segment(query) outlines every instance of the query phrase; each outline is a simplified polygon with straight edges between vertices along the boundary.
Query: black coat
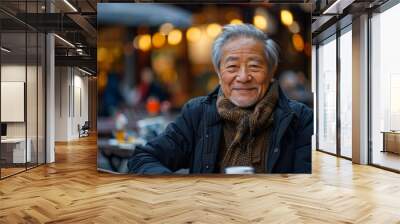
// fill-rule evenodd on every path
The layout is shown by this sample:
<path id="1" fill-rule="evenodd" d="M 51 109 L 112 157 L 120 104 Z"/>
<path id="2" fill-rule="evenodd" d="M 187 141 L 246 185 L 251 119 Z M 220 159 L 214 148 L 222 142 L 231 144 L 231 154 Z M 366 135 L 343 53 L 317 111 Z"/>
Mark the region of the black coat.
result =
<path id="1" fill-rule="evenodd" d="M 169 124 L 164 132 L 150 141 L 144 146 L 138 146 L 135 150 L 134 155 L 129 159 L 128 166 L 130 173 L 149 174 L 161 174 L 170 173 L 183 168 L 188 168 L 191 173 L 214 173 L 217 162 L 217 157 L 223 130 L 222 125 L 222 120 L 217 112 L 216 103 L 218 88 L 207 96 L 194 98 L 184 105 L 181 114 L 177 117 L 175 121 Z M 279 88 L 279 97 L 278 104 L 274 112 L 274 120 L 273 129 L 270 140 L 266 163 L 266 169 L 268 173 L 311 173 L 311 138 L 313 131 L 313 114 L 312 110 L 303 104 L 293 100 L 289 100 Z"/>

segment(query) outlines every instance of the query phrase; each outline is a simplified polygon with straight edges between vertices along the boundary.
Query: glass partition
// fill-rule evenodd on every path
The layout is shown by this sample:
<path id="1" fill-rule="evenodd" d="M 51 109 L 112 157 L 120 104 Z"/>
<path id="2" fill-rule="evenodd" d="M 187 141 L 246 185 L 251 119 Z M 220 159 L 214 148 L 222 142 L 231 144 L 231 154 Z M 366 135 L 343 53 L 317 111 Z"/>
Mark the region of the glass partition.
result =
<path id="1" fill-rule="evenodd" d="M 26 106 L 27 114 L 27 136 L 28 150 L 30 147 L 30 160 L 27 164 L 28 168 L 33 167 L 37 165 L 37 159 L 38 155 L 37 151 L 38 147 L 37 142 L 37 131 L 38 124 L 37 126 L 38 118 L 37 120 L 38 112 L 37 103 L 38 93 L 37 83 L 38 75 L 38 65 L 37 67 L 38 59 L 38 47 L 37 49 L 38 41 L 38 36 L 36 32 L 27 32 L 27 53 L 28 51 L 27 60 L 27 96 L 26 100 L 27 108 Z"/>
<path id="2" fill-rule="evenodd" d="M 45 62 L 46 55 L 45 50 L 45 35 L 35 28 L 15 18 L 23 16 L 27 13 L 41 13 L 43 10 L 44 1 L 30 1 L 32 2 L 22 1 L 6 2 L 0 1 L 0 7 L 4 7 L 10 10 L 15 10 L 15 13 L 7 14 L 0 10 L 0 44 L 1 50 L 0 65 L 1 97 L 0 102 L 1 120 L 0 169 L 0 178 L 4 178 L 36 166 L 45 163 Z"/>
<path id="3" fill-rule="evenodd" d="M 336 87 L 336 36 L 333 36 L 326 41 L 320 44 L 318 48 L 318 96 L 318 149 L 327 152 L 336 154 L 336 98 L 337 94 Z"/>
<path id="4" fill-rule="evenodd" d="M 2 32 L 1 37 L 1 45 L 3 50 L 1 50 L 1 103 L 1 119 L 3 132 L 1 142 L 2 172 L 2 177 L 4 177 L 26 170 L 26 162 L 31 162 L 30 141 L 27 145 L 26 106 L 26 81 L 27 69 L 26 62 L 27 58 L 26 37 L 26 31 L 21 32 Z"/>
<path id="5" fill-rule="evenodd" d="M 351 25 L 345 29 L 340 37 L 340 151 L 341 155 L 348 158 L 352 158 L 352 38 Z"/>

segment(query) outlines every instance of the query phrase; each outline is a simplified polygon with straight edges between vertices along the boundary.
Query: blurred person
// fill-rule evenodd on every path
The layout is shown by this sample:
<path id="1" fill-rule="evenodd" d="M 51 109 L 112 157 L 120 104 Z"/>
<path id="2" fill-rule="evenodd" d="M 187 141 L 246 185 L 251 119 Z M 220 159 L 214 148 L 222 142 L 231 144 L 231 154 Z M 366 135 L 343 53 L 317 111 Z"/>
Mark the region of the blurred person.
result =
<path id="1" fill-rule="evenodd" d="M 151 68 L 147 67 L 141 71 L 140 78 L 141 79 L 139 84 L 138 87 L 137 86 L 140 98 L 140 102 L 146 102 L 150 97 L 155 98 L 157 98 L 160 102 L 164 101 L 169 100 L 169 94 L 161 84 L 155 80 L 154 74 Z"/>
<path id="2" fill-rule="evenodd" d="M 189 173 L 223 173 L 226 168 L 243 166 L 254 168 L 255 173 L 311 173 L 311 136 L 313 132 L 313 113 L 307 106 L 293 100 L 289 100 L 282 91 L 277 81 L 273 79 L 278 63 L 278 45 L 261 31 L 249 24 L 225 25 L 222 32 L 213 43 L 212 52 L 212 61 L 219 78 L 219 84 L 216 89 L 207 96 L 194 98 L 185 104 L 180 114 L 175 121 L 169 124 L 163 133 L 151 140 L 146 145 L 138 146 L 129 161 L 128 166 L 131 173 L 148 174 L 168 174 L 183 168 L 189 169 Z"/>
<path id="3" fill-rule="evenodd" d="M 307 86 L 306 79 L 304 73 L 300 72 L 296 73 L 293 71 L 285 71 L 280 75 L 279 82 L 282 89 L 285 94 L 290 98 L 305 104 L 310 107 L 314 106 L 313 105 L 313 97 L 311 92 L 307 90 Z"/>
<path id="4" fill-rule="evenodd" d="M 111 71 L 107 76 L 107 83 L 102 95 L 102 100 L 100 101 L 104 104 L 98 108 L 101 108 L 100 115 L 105 116 L 111 116 L 115 113 L 118 108 L 124 101 L 123 97 L 120 91 L 120 80 L 119 78 L 120 74 L 115 71 Z"/>

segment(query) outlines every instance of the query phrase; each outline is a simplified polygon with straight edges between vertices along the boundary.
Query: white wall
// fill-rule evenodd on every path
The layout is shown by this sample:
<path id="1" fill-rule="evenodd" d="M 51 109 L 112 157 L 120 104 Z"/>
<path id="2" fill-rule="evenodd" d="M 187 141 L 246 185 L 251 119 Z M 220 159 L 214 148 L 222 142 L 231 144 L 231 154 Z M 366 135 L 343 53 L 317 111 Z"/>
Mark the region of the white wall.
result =
<path id="1" fill-rule="evenodd" d="M 56 67 L 56 77 L 55 108 L 56 126 L 55 141 L 68 141 L 76 139 L 79 137 L 78 132 L 78 124 L 83 125 L 88 119 L 88 78 L 81 72 L 78 69 L 70 67 Z"/>
<path id="2" fill-rule="evenodd" d="M 7 65 L 2 65 L 1 68 L 1 80 L 4 81 L 21 81 L 25 82 L 25 64 L 23 65 L 14 64 L 11 64 Z M 29 70 L 29 65 L 28 68 Z"/>
<path id="3" fill-rule="evenodd" d="M 68 91 L 70 77 L 68 75 L 68 67 L 56 67 L 55 70 L 55 141 L 68 141 L 68 119 L 69 115 L 68 110 L 69 106 L 68 101 L 69 100 Z"/>

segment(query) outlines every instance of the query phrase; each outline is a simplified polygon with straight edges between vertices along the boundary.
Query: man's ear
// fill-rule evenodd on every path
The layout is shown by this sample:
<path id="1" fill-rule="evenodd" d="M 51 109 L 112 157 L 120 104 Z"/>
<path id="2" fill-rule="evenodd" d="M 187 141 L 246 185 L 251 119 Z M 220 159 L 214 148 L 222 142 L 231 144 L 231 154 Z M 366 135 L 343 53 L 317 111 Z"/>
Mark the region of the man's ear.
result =
<path id="1" fill-rule="evenodd" d="M 221 76 L 220 72 L 217 72 L 218 77 L 219 81 L 220 86 L 221 84 Z"/>

